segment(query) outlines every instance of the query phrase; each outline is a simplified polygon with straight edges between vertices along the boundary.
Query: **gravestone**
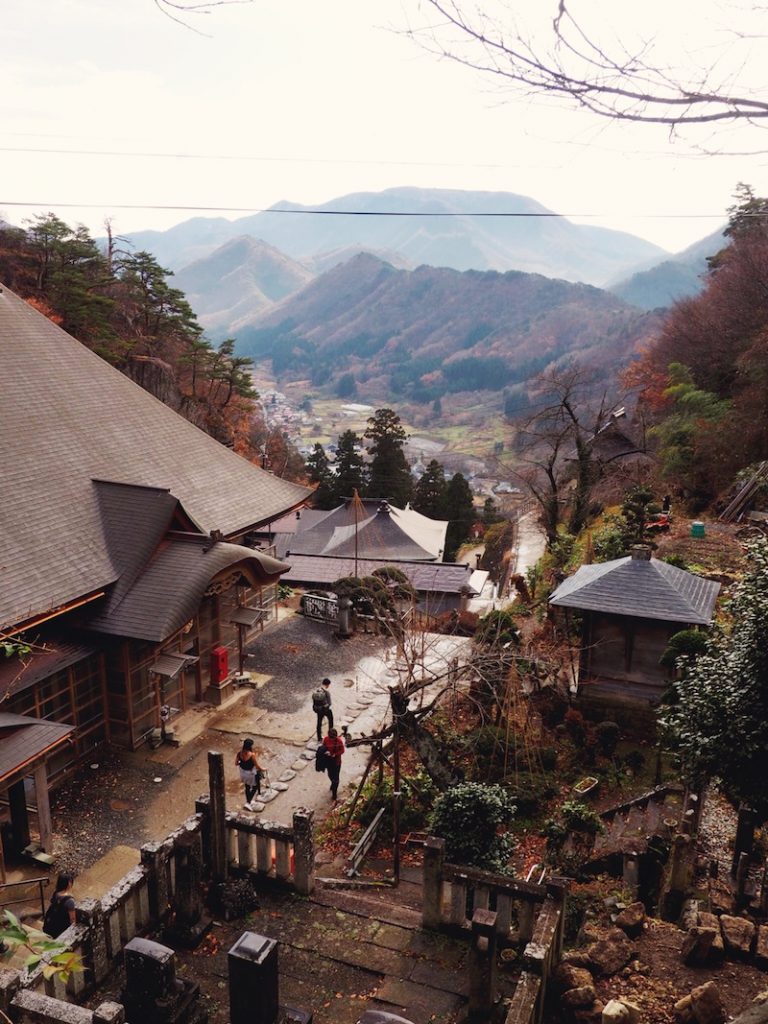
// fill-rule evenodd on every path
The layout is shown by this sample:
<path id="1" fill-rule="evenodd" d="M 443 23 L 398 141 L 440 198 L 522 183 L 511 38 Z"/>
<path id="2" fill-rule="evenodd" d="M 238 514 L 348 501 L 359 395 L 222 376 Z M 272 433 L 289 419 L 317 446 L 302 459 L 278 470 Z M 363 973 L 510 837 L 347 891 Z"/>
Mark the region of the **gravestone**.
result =
<path id="1" fill-rule="evenodd" d="M 121 1001 L 125 1008 L 127 1021 L 138 1021 L 142 1024 L 205 1024 L 208 1015 L 199 1007 L 199 984 L 188 980 L 176 978 L 175 954 L 172 949 L 159 943 L 141 938 L 133 938 L 124 948 L 125 986 L 121 993 Z"/>
<path id="2" fill-rule="evenodd" d="M 312 1024 L 312 1013 L 279 1004 L 278 945 L 276 941 L 246 930 L 229 950 L 228 959 L 230 1005 L 230 1024 Z"/>

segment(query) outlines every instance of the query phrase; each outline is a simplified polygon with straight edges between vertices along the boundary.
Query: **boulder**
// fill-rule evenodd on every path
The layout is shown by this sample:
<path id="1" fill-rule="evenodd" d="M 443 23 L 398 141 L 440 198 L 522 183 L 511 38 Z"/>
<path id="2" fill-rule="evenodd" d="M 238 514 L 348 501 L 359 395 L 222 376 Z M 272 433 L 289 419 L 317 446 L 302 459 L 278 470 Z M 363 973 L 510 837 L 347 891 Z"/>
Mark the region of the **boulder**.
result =
<path id="1" fill-rule="evenodd" d="M 755 927 L 750 921 L 744 918 L 722 915 L 720 919 L 720 926 L 726 953 L 742 959 L 749 958 L 755 936 Z"/>
<path id="2" fill-rule="evenodd" d="M 592 984 L 592 975 L 586 968 L 574 965 L 572 962 L 561 961 L 557 966 L 552 975 L 553 984 L 562 992 Z"/>
<path id="3" fill-rule="evenodd" d="M 694 1019 L 693 1015 L 692 1000 L 690 995 L 682 998 L 675 1003 L 673 1008 L 674 1012 L 675 1020 L 679 1024 L 690 1024 Z"/>
<path id="4" fill-rule="evenodd" d="M 592 965 L 587 951 L 583 949 L 567 951 L 562 957 L 561 964 L 567 964 L 576 967 L 583 968 L 590 970 Z"/>
<path id="5" fill-rule="evenodd" d="M 561 1002 L 564 1007 L 571 1010 L 591 1007 L 596 999 L 596 991 L 592 983 L 580 987 L 571 989 L 565 992 L 561 998 Z"/>
<path id="6" fill-rule="evenodd" d="M 615 974 L 623 968 L 633 956 L 634 950 L 632 944 L 624 932 L 618 928 L 612 928 L 603 938 L 589 946 L 586 951 L 588 956 L 590 969 L 599 975 L 608 976 Z"/>
<path id="7" fill-rule="evenodd" d="M 718 961 L 724 958 L 725 950 L 720 928 L 720 923 L 719 919 L 715 914 L 704 912 L 700 912 L 698 916 L 698 923 L 701 927 L 713 929 L 716 933 L 711 947 L 710 956 L 711 960 Z"/>
<path id="8" fill-rule="evenodd" d="M 693 989 L 691 993 L 692 1012 L 698 1024 L 725 1024 L 726 1014 L 716 985 L 712 980 L 705 984 Z"/>
<path id="9" fill-rule="evenodd" d="M 642 931 L 646 918 L 646 912 L 644 904 L 640 900 L 629 905 L 617 915 L 614 922 L 617 927 L 623 930 L 626 934 L 632 938 L 638 937 Z"/>
<path id="10" fill-rule="evenodd" d="M 754 998 L 753 1003 L 735 1019 L 731 1024 L 768 1024 L 768 991 L 764 991 Z"/>
<path id="11" fill-rule="evenodd" d="M 604 1005 L 602 1001 L 597 1000 L 588 1008 L 578 1009 L 573 1011 L 573 1019 L 576 1024 L 601 1024 Z"/>
<path id="12" fill-rule="evenodd" d="M 681 952 L 681 957 L 686 966 L 701 966 L 706 964 L 710 959 L 713 943 L 717 934 L 719 936 L 719 928 L 716 934 L 715 929 L 698 926 L 690 928 L 682 943 Z"/>
<path id="13" fill-rule="evenodd" d="M 603 1008 L 601 1024 L 629 1024 L 630 1017 L 628 1009 L 623 1002 L 612 998 Z"/>
<path id="14" fill-rule="evenodd" d="M 759 925 L 757 929 L 757 937 L 755 951 L 755 959 L 757 966 L 764 970 L 768 967 L 768 926 L 764 925 Z"/>

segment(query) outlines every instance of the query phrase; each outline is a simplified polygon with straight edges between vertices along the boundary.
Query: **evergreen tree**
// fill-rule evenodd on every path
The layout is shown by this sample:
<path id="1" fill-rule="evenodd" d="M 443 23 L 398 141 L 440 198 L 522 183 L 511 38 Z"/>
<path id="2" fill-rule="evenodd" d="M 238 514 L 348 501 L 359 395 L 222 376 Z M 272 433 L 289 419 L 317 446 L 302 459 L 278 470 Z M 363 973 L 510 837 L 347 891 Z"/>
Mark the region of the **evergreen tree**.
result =
<path id="1" fill-rule="evenodd" d="M 447 485 L 443 467 L 438 461 L 433 459 L 428 464 L 424 473 L 415 486 L 412 505 L 414 509 L 420 513 L 433 519 L 440 519 L 444 517 L 445 511 L 445 502 Z"/>
<path id="2" fill-rule="evenodd" d="M 306 461 L 306 467 L 310 482 L 317 485 L 313 497 L 313 507 L 320 509 L 333 509 L 337 503 L 335 499 L 333 477 L 328 458 L 323 447 L 320 443 L 316 443 Z"/>
<path id="3" fill-rule="evenodd" d="M 333 505 L 339 504 L 346 498 L 352 497 L 355 490 L 363 497 L 366 480 L 364 459 L 359 450 L 360 440 L 357 434 L 351 430 L 347 430 L 339 436 L 336 457 L 336 474 L 332 481 Z"/>
<path id="4" fill-rule="evenodd" d="M 370 450 L 372 457 L 367 495 L 371 497 L 387 499 L 399 507 L 404 507 L 411 499 L 413 492 L 413 483 L 411 474 L 403 449 L 407 436 L 399 417 L 391 408 L 381 408 L 376 411 L 374 416 L 368 419 L 368 427 L 364 436 L 371 441 Z"/>
<path id="5" fill-rule="evenodd" d="M 720 629 L 715 632 L 707 648 L 673 685 L 672 703 L 660 714 L 661 722 L 681 760 L 687 778 L 699 784 L 718 776 L 731 799 L 744 801 L 756 810 L 760 820 L 768 820 L 768 748 L 765 741 L 765 722 L 768 717 L 768 541 L 761 539 L 749 547 L 750 565 L 743 579 L 736 585 L 729 609 L 730 630 Z"/>
<path id="6" fill-rule="evenodd" d="M 493 497 L 489 496 L 485 500 L 483 507 L 482 520 L 483 524 L 487 527 L 499 522 L 505 518 L 494 501 Z"/>
<path id="7" fill-rule="evenodd" d="M 476 518 L 471 490 L 465 477 L 460 473 L 456 473 L 449 482 L 446 489 L 445 514 L 449 521 L 446 537 L 445 561 L 451 561 L 455 558 L 461 544 L 469 537 L 472 526 Z"/>

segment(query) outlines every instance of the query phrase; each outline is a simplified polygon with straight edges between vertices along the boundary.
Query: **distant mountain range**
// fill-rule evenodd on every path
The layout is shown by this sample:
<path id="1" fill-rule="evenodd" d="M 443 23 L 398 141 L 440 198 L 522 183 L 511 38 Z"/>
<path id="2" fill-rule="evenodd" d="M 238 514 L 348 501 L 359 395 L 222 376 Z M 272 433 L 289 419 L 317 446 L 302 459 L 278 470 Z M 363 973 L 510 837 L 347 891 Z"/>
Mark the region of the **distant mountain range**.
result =
<path id="1" fill-rule="evenodd" d="M 306 265 L 315 257 L 351 246 L 371 250 L 396 252 L 414 265 L 425 264 L 464 269 L 508 271 L 514 269 L 598 285 L 634 270 L 640 263 L 667 258 L 665 250 L 631 234 L 572 223 L 529 198 L 509 193 L 397 188 L 377 193 L 353 193 L 313 208 L 282 201 L 266 212 L 229 221 L 222 218 L 194 218 L 163 232 L 145 231 L 127 236 L 136 248 L 151 251 L 163 266 L 176 270 L 205 257 L 225 243 L 245 234 L 261 240 Z"/>
<path id="2" fill-rule="evenodd" d="M 510 389 L 548 367 L 577 359 L 589 365 L 596 380 L 613 373 L 656 330 L 660 317 L 641 312 L 610 293 L 590 286 L 518 272 L 466 271 L 421 266 L 414 270 L 400 270 L 373 256 L 363 254 L 326 272 L 258 318 L 257 323 L 238 332 L 238 352 L 258 358 L 271 358 L 275 372 L 284 379 L 312 377 L 313 384 L 344 394 L 379 399 L 382 395 L 424 403 L 453 392 Z"/>
<path id="3" fill-rule="evenodd" d="M 275 304 L 301 292 L 315 278 L 364 253 L 384 261 L 396 270 L 412 270 L 421 265 L 465 271 L 523 271 L 565 281 L 601 284 L 625 302 L 645 310 L 659 309 L 700 290 L 707 257 L 722 248 L 723 235 L 716 232 L 675 256 L 630 234 L 570 223 L 527 197 L 503 193 L 397 188 L 378 193 L 355 193 L 312 208 L 282 201 L 267 212 L 230 221 L 220 218 L 194 218 L 164 232 L 139 232 L 129 237 L 135 247 L 149 249 L 162 264 L 176 270 L 175 282 L 185 293 L 212 340 L 235 335 L 244 346 L 249 332 Z"/>

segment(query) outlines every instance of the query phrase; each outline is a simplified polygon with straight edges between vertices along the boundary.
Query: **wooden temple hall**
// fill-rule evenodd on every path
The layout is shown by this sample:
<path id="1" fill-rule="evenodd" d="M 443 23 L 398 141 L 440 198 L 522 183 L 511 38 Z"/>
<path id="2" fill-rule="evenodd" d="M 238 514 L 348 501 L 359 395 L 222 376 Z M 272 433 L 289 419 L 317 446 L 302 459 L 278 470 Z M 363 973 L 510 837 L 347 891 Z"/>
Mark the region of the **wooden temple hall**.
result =
<path id="1" fill-rule="evenodd" d="M 3 287 L 0 291 L 0 352 L 2 369 L 0 435 L 0 644 L 14 642 L 27 648 L 0 661 L 0 881 L 3 874 L 2 855 L 50 848 L 48 789 L 104 741 L 135 750 L 199 701 L 220 702 L 233 673 L 242 670 L 242 648 L 273 612 L 277 581 L 289 566 L 255 545 L 254 535 L 262 526 L 300 507 L 309 495 L 305 488 L 280 480 L 229 450 L 171 410 Z"/>

